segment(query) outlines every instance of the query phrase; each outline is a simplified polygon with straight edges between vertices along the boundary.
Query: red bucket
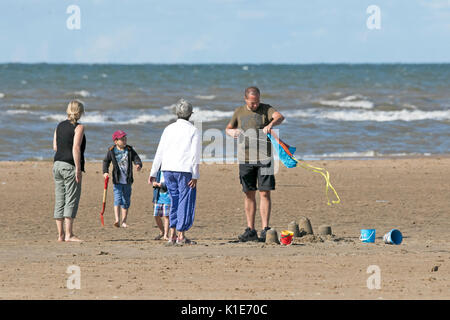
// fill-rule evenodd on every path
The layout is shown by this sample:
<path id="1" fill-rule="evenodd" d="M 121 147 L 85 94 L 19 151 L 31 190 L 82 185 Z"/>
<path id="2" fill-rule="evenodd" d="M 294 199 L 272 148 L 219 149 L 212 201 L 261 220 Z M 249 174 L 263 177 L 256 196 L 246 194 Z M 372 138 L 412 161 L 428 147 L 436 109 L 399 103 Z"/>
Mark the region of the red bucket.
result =
<path id="1" fill-rule="evenodd" d="M 286 230 L 285 230 L 281 232 L 280 241 L 281 244 L 284 245 L 290 245 L 292 242 L 294 234 L 293 232 Z"/>

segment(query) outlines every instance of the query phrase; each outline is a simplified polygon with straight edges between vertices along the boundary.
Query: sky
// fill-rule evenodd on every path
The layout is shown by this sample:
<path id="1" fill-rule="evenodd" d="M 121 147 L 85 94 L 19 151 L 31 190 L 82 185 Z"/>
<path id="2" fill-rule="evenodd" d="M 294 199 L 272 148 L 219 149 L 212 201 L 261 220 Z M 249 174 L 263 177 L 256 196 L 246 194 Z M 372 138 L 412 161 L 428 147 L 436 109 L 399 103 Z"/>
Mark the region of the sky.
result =
<path id="1" fill-rule="evenodd" d="M 1 0 L 0 5 L 0 63 L 126 63 L 281 63 L 298 64 L 321 63 L 450 63 L 450 0 L 320 0 L 312 1 L 304 0 L 103 0 Z M 74 19 L 73 12 L 66 12 L 72 4 L 79 7 L 79 29 L 70 29 L 67 25 L 68 19 L 73 25 Z M 374 20 L 374 12 L 366 9 L 373 4 L 379 9 L 379 19 Z M 377 21 L 379 28 L 368 27 L 368 20 L 371 26 Z"/>

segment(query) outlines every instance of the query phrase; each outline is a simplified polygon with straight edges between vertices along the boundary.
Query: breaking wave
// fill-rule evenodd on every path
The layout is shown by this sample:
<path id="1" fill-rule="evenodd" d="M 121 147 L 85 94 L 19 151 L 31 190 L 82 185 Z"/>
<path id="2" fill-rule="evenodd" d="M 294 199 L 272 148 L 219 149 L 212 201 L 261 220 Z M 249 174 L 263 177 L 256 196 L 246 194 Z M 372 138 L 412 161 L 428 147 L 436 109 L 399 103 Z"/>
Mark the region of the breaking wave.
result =
<path id="1" fill-rule="evenodd" d="M 285 116 L 289 117 L 314 118 L 322 119 L 326 119 L 338 121 L 372 121 L 379 122 L 402 121 L 406 121 L 437 120 L 439 121 L 450 120 L 450 110 L 423 111 L 421 110 L 407 110 L 405 109 L 397 111 L 372 111 L 362 110 L 340 111 L 319 111 L 312 109 L 307 109 L 304 111 L 300 110 L 291 112 L 287 111 Z"/>

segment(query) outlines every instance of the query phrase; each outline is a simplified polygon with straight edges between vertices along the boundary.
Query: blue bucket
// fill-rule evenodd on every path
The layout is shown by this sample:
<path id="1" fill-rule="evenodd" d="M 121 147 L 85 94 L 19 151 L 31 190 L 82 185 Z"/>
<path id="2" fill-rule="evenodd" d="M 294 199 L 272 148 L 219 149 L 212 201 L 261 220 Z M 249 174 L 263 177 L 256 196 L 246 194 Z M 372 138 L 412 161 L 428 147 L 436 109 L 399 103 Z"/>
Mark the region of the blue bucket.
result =
<path id="1" fill-rule="evenodd" d="M 375 229 L 361 229 L 361 234 L 359 239 L 363 242 L 366 243 L 371 243 L 375 242 Z"/>
<path id="2" fill-rule="evenodd" d="M 400 231 L 396 229 L 393 229 L 384 235 L 383 239 L 386 244 L 392 244 L 399 245 L 402 241 L 403 237 L 401 232 Z"/>

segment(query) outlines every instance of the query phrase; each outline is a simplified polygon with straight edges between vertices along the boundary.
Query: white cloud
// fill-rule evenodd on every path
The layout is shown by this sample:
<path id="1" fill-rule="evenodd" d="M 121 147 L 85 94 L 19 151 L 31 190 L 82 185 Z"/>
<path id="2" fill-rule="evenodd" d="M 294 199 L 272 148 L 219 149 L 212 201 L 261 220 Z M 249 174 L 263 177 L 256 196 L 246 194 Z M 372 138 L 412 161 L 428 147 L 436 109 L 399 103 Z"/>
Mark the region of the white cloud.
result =
<path id="1" fill-rule="evenodd" d="M 210 48 L 209 40 L 207 39 L 198 39 L 192 44 L 191 49 L 193 51 L 202 51 L 206 50 Z"/>
<path id="2" fill-rule="evenodd" d="M 450 9 L 450 0 L 423 0 L 419 3 L 423 6 L 434 9 L 446 9 L 444 8 Z"/>
<path id="3" fill-rule="evenodd" d="M 240 19 L 245 20 L 262 19 L 266 18 L 267 14 L 266 12 L 260 11 L 253 11 L 248 10 L 244 11 L 238 11 L 237 13 L 237 17 Z"/>
<path id="4" fill-rule="evenodd" d="M 327 35 L 328 31 L 326 28 L 320 27 L 320 28 L 313 30 L 312 33 L 315 37 L 322 37 Z"/>
<path id="5" fill-rule="evenodd" d="M 126 28 L 114 33 L 106 35 L 101 35 L 91 41 L 89 46 L 82 46 L 75 50 L 75 58 L 77 62 L 102 62 L 107 63 L 116 61 L 117 53 L 128 49 L 134 38 L 135 30 L 132 28 Z"/>

